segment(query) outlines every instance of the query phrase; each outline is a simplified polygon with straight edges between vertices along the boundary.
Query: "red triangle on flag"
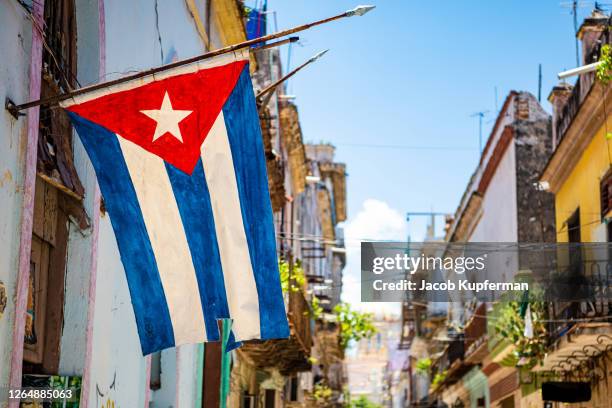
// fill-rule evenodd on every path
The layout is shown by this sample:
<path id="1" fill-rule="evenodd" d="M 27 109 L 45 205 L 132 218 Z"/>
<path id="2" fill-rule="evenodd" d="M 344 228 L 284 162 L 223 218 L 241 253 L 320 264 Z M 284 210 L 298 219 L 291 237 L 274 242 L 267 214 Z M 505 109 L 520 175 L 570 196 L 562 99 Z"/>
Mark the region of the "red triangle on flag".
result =
<path id="1" fill-rule="evenodd" d="M 226 65 L 203 69 L 193 73 L 182 74 L 152 82 L 135 88 L 107 94 L 82 103 L 66 107 L 66 109 L 107 129 L 135 143 L 186 173 L 191 174 L 199 159 L 201 146 L 234 87 L 247 61 L 243 60 L 230 63 Z"/>

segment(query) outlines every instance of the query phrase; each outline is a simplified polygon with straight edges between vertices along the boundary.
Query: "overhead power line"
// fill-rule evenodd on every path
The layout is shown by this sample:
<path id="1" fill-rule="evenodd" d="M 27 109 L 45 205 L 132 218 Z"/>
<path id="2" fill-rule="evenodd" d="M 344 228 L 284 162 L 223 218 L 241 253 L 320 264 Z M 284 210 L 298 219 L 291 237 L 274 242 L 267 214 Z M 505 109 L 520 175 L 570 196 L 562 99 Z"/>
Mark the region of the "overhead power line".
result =
<path id="1" fill-rule="evenodd" d="M 334 145 L 339 146 L 347 147 L 368 148 L 388 149 L 409 150 L 431 150 L 454 151 L 473 151 L 476 149 L 473 148 L 457 146 L 430 146 L 408 145 L 384 144 L 372 144 L 350 143 L 334 143 Z"/>

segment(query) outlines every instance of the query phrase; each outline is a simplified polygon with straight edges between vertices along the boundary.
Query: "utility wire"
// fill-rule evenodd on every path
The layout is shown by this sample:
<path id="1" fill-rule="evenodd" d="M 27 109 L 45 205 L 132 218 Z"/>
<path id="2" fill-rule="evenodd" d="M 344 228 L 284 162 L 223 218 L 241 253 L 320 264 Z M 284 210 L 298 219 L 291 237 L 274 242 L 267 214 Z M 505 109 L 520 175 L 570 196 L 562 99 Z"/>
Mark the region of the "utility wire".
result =
<path id="1" fill-rule="evenodd" d="M 63 81 L 68 91 L 72 90 L 68 76 L 66 72 L 60 65 L 57 57 L 51 48 L 48 44 L 46 40 L 46 34 L 44 28 L 40 26 L 38 22 L 34 16 L 32 12 L 32 8 L 28 5 L 22 0 L 15 0 L 23 9 L 26 15 L 32 23 L 34 28 L 38 31 L 41 37 L 43 46 L 51 58 L 56 68 L 60 73 Z M 81 85 L 76 76 L 73 72 L 69 72 L 70 77 L 80 86 Z M 43 4 L 39 2 L 34 1 L 32 2 L 42 7 Z"/>
<path id="2" fill-rule="evenodd" d="M 455 151 L 473 151 L 476 149 L 467 147 L 453 146 L 427 146 L 409 145 L 377 144 L 371 144 L 335 143 L 336 146 L 354 147 L 361 148 L 374 148 L 387 149 L 410 150 L 432 150 Z"/>

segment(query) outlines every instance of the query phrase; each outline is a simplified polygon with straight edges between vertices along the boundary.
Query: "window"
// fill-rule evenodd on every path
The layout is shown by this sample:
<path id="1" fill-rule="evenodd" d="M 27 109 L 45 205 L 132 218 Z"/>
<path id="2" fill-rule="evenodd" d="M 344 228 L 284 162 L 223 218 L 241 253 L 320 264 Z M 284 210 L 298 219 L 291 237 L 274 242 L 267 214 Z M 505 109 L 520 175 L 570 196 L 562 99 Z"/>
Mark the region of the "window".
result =
<path id="1" fill-rule="evenodd" d="M 289 378 L 288 389 L 289 401 L 292 402 L 296 402 L 298 401 L 299 379 L 297 375 L 293 375 Z"/>
<path id="2" fill-rule="evenodd" d="M 266 389 L 265 392 L 265 408 L 275 408 L 276 391 L 273 389 Z"/>
<path id="3" fill-rule="evenodd" d="M 242 397 L 242 403 L 241 408 L 256 408 L 257 404 L 257 399 L 255 395 L 247 394 L 249 393 L 245 392 Z"/>
<path id="4" fill-rule="evenodd" d="M 567 224 L 568 236 L 568 242 L 573 243 L 580 243 L 581 241 L 580 211 L 578 207 L 566 223 Z"/>
<path id="5" fill-rule="evenodd" d="M 42 70 L 41 93 L 41 98 L 51 97 L 68 91 L 77 86 L 76 75 L 76 22 L 74 0 L 46 0 L 44 13 L 45 29 Z M 56 106 L 41 106 L 40 113 L 37 173 L 46 179 L 65 187 L 67 191 L 72 191 L 77 196 L 83 196 L 84 190 L 73 163 L 72 130 L 68 116 L 64 111 Z"/>
<path id="6" fill-rule="evenodd" d="M 578 207 L 567 221 L 568 238 L 569 246 L 569 256 L 570 270 L 572 275 L 580 275 L 582 260 L 581 252 L 582 250 L 580 246 L 581 238 L 580 209 Z"/>
<path id="7" fill-rule="evenodd" d="M 69 119 L 61 108 L 43 106 L 40 110 L 37 167 L 37 177 L 35 189 L 31 256 L 23 360 L 23 374 L 57 374 L 60 360 L 60 342 L 63 322 L 64 284 L 68 239 L 68 215 L 78 220 L 82 228 L 88 227 L 88 221 L 79 199 L 83 196 L 84 190 L 73 163 L 72 132 Z M 76 84 L 76 21 L 74 0 L 46 0 L 44 12 L 44 32 L 41 81 L 41 98 L 51 97 L 74 88 Z"/>
<path id="8" fill-rule="evenodd" d="M 66 253 L 68 238 L 68 218 L 64 209 L 64 199 L 58 190 L 37 178 L 35 193 L 34 216 L 26 322 L 24 345 L 24 373 L 33 373 L 56 374 L 58 370 L 60 341 L 63 318 L 64 288 L 64 274 L 66 263 Z"/>
<path id="9" fill-rule="evenodd" d="M 514 396 L 511 396 L 501 401 L 500 406 L 500 408 L 514 408 L 515 404 L 514 403 Z"/>
<path id="10" fill-rule="evenodd" d="M 601 213 L 602 221 L 606 216 L 612 209 L 612 169 L 610 169 L 602 179 L 600 183 L 600 193 Z"/>

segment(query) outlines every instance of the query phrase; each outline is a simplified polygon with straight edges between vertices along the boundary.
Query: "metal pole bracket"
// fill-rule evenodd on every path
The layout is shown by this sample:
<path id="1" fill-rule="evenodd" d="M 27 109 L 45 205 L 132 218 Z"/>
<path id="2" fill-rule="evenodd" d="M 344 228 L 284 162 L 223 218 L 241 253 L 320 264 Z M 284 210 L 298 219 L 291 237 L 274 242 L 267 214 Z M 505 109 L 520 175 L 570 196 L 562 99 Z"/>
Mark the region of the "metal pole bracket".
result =
<path id="1" fill-rule="evenodd" d="M 26 114 L 22 112 L 20 112 L 16 105 L 11 99 L 7 97 L 5 101 L 5 108 L 17 121 L 21 116 L 25 116 Z"/>

